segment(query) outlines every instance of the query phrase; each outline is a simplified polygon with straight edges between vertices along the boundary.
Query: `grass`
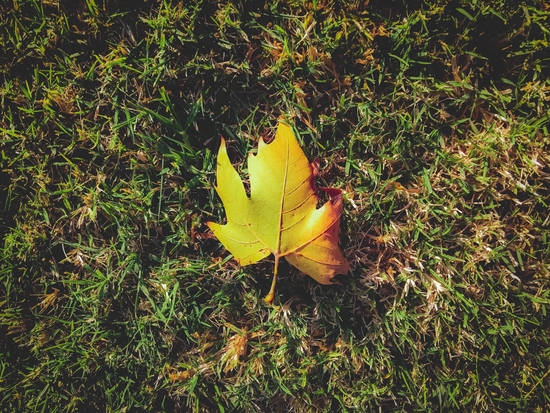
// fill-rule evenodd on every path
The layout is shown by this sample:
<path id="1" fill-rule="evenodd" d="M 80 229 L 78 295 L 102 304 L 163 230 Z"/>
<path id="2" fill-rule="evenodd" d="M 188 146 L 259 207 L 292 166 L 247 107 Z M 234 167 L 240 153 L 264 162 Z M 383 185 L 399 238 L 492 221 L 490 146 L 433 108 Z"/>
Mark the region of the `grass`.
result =
<path id="1" fill-rule="evenodd" d="M 548 57 L 550 9 L 545 1 L 308 2 L 202 1 L 188 5 L 162 1 L 59 1 L 17 0 L 0 5 L 0 354 L 0 405 L 2 411 L 194 411 L 198 412 L 465 411 L 546 411 L 550 401 L 550 371 L 549 170 L 550 64 Z M 353 269 L 334 286 L 322 286 L 283 263 L 274 306 L 262 302 L 271 281 L 272 262 L 239 267 L 206 228 L 206 221 L 223 221 L 224 210 L 213 189 L 215 160 L 220 134 L 229 141 L 230 155 L 246 177 L 245 157 L 260 136 L 270 135 L 280 114 L 293 123 L 309 159 L 321 158 L 320 184 L 345 190 L 340 240 Z"/>

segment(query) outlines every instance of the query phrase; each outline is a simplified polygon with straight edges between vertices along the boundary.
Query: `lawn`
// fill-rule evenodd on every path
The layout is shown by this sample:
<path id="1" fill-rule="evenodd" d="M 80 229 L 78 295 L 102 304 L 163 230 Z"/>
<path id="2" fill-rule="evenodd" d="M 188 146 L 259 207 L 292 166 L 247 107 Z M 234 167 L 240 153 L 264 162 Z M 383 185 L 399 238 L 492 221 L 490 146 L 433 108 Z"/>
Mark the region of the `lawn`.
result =
<path id="1" fill-rule="evenodd" d="M 380 1 L 246 1 L 13 0 L 0 2 L 0 412 L 352 412 L 389 411 L 420 412 L 545 412 L 550 404 L 550 60 L 550 4 L 546 1 Z M 351 270 L 325 287 L 281 260 L 274 303 L 265 303 L 273 272 L 273 257 L 241 268 L 205 224 L 225 221 L 225 210 L 214 188 L 217 151 L 224 136 L 232 163 L 248 187 L 247 155 L 256 150 L 259 138 L 272 139 L 279 117 L 291 125 L 309 161 L 320 158 L 318 186 L 340 188 L 344 195 L 339 240 Z"/>

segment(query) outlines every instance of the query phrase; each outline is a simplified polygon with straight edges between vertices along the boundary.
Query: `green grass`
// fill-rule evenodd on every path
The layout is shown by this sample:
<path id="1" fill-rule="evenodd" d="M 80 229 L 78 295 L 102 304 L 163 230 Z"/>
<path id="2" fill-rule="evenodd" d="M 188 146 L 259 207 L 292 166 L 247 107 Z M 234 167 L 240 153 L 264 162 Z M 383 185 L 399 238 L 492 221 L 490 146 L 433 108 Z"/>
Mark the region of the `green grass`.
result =
<path id="1" fill-rule="evenodd" d="M 190 7 L 166 1 L 125 2 L 12 0 L 0 7 L 0 411 L 139 411 L 254 412 L 411 411 L 544 412 L 550 404 L 550 242 L 550 62 L 548 58 L 550 10 L 546 1 L 306 2 L 286 0 L 272 2 L 203 0 Z M 206 221 L 223 221 L 224 210 L 213 188 L 215 160 L 220 134 L 228 140 L 230 155 L 246 180 L 246 156 L 260 136 L 270 136 L 280 115 L 292 122 L 309 159 L 321 158 L 319 185 L 341 187 L 346 193 L 340 240 L 353 269 L 334 286 L 322 286 L 283 263 L 274 306 L 262 302 L 271 282 L 272 261 L 240 268 L 209 232 Z"/>

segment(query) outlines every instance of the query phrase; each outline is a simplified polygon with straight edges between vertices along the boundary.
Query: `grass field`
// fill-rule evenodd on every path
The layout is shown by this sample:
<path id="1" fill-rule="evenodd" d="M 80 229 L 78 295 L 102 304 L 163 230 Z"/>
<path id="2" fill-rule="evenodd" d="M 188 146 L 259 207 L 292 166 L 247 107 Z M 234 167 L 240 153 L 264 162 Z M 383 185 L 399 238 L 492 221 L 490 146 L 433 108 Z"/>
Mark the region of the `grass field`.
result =
<path id="1" fill-rule="evenodd" d="M 546 1 L 332 1 L 196 1 L 11 0 L 0 2 L 0 412 L 341 412 L 399 411 L 545 412 L 550 404 L 550 58 L 550 4 Z M 271 137 L 280 115 L 292 124 L 310 161 L 321 158 L 319 185 L 341 188 L 345 193 L 339 243 L 352 268 L 335 286 L 322 286 L 283 262 L 274 305 L 264 303 L 271 281 L 273 259 L 240 268 L 205 225 L 207 221 L 223 222 L 226 213 L 214 190 L 216 157 L 221 135 L 227 140 L 231 158 L 246 181 L 246 157 L 261 136 Z"/>

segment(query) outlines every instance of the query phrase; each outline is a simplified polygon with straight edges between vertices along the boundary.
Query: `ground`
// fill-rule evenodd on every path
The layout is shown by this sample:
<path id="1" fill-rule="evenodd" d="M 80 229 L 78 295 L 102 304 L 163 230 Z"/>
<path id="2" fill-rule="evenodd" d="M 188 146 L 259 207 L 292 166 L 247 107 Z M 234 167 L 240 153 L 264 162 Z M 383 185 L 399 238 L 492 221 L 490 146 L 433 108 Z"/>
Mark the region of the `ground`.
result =
<path id="1" fill-rule="evenodd" d="M 291 1 L 67 1 L 11 0 L 0 4 L 0 405 L 3 411 L 213 412 L 460 411 L 545 411 L 550 403 L 550 243 L 550 121 L 549 3 L 545 1 Z M 280 116 L 292 125 L 309 160 L 320 159 L 318 185 L 340 188 L 345 192 L 339 243 L 352 268 L 332 286 L 322 286 L 282 261 L 274 304 L 264 303 L 271 281 L 273 258 L 241 268 L 206 227 L 206 221 L 224 222 L 224 209 L 213 187 L 220 136 L 226 138 L 232 162 L 247 183 L 247 158 L 260 137 L 271 138 Z"/>

